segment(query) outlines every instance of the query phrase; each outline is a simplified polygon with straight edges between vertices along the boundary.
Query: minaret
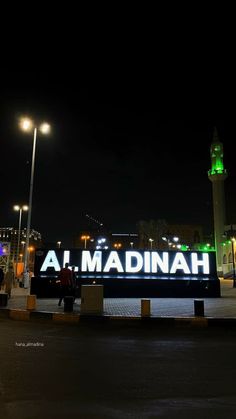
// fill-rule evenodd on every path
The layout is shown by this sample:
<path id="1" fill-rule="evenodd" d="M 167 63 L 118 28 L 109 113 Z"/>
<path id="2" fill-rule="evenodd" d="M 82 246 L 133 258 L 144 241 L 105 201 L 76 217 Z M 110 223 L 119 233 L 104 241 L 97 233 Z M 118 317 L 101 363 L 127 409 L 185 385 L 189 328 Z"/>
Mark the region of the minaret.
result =
<path id="1" fill-rule="evenodd" d="M 223 251 L 222 244 L 225 227 L 225 205 L 224 186 L 224 182 L 227 177 L 227 172 L 224 168 L 223 157 L 223 144 L 220 142 L 216 128 L 214 128 L 213 139 L 210 149 L 212 169 L 208 171 L 208 175 L 209 179 L 212 183 L 213 199 L 214 228 L 215 245 L 216 253 L 216 258 L 217 270 L 218 276 L 223 276 L 223 270 L 222 266 L 223 258 Z"/>

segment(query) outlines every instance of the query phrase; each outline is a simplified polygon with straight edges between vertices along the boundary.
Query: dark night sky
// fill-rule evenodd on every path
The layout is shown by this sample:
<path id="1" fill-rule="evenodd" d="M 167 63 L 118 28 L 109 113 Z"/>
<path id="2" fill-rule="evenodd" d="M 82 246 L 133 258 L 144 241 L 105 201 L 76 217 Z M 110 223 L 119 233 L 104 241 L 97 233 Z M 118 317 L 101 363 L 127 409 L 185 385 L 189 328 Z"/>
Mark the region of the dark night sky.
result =
<path id="1" fill-rule="evenodd" d="M 224 145 L 225 163 L 229 176 L 225 183 L 227 206 L 228 222 L 235 221 L 235 166 L 233 157 L 235 137 L 233 116 L 222 102 L 224 91 L 196 85 L 169 77 L 157 77 L 147 71 L 134 75 L 130 71 L 119 73 L 118 69 L 112 73 L 108 68 L 106 72 L 83 74 L 75 70 L 57 73 L 53 71 L 9 71 L 2 80 L 1 109 L 1 187 L 0 226 L 17 226 L 18 218 L 12 207 L 16 203 L 28 203 L 32 145 L 32 135 L 20 133 L 17 126 L 17 118 L 22 114 L 36 116 L 39 121 L 46 120 L 52 125 L 52 133 L 48 138 L 38 135 L 37 144 L 32 216 L 32 227 L 41 232 L 46 241 L 60 241 L 69 246 L 73 235 L 86 226 L 86 213 L 99 220 L 112 232 L 134 231 L 137 221 L 163 218 L 170 223 L 194 223 L 203 225 L 207 233 L 212 229 L 212 205 L 211 184 L 207 177 L 207 171 L 210 167 L 209 149 L 212 137 L 212 130 L 215 124 Z M 22 227 L 26 227 L 26 217 L 23 217 Z"/>

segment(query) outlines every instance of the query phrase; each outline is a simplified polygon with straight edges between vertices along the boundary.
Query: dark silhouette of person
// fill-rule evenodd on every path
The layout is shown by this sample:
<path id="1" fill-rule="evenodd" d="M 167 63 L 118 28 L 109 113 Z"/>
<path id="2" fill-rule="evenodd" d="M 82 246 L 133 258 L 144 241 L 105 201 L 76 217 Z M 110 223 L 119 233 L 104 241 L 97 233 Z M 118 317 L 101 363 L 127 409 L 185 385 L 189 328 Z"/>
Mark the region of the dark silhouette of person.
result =
<path id="1" fill-rule="evenodd" d="M 74 301 L 75 303 L 76 295 L 76 287 L 77 283 L 76 285 L 77 279 L 75 270 L 75 266 L 72 266 L 72 286 Z"/>
<path id="2" fill-rule="evenodd" d="M 66 262 L 64 269 L 63 267 L 59 273 L 58 278 L 58 279 L 60 282 L 60 298 L 58 304 L 58 306 L 61 306 L 61 303 L 64 297 L 72 294 L 72 285 L 73 281 L 72 276 L 72 271 L 68 268 L 69 264 L 67 263 Z"/>

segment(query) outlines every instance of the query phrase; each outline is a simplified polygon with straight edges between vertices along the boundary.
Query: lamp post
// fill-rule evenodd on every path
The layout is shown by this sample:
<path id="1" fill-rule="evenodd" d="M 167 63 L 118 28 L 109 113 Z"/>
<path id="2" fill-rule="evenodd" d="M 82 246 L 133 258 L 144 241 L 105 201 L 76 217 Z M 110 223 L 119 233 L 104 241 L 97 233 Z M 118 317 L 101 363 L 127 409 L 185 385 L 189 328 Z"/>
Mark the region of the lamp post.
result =
<path id="1" fill-rule="evenodd" d="M 26 235 L 26 239 L 24 255 L 24 270 L 28 267 L 29 251 L 28 253 L 31 222 L 32 207 L 33 187 L 34 178 L 35 158 L 36 147 L 37 137 L 37 133 L 38 129 L 42 134 L 48 134 L 50 130 L 50 128 L 49 124 L 45 123 L 42 124 L 38 127 L 34 125 L 33 121 L 27 118 L 22 118 L 20 121 L 20 126 L 22 130 L 27 131 L 32 131 L 33 128 L 33 138 L 32 159 L 31 166 L 30 187 L 29 196 L 28 213 L 27 224 Z"/>
<path id="2" fill-rule="evenodd" d="M 83 235 L 82 237 L 81 235 L 81 240 L 84 240 L 84 249 L 86 249 L 87 241 L 88 239 L 89 241 L 90 237 L 89 235 Z"/>
<path id="3" fill-rule="evenodd" d="M 29 266 L 30 264 L 33 265 L 34 261 L 34 252 L 35 248 L 33 246 L 29 246 L 28 250 L 29 254 L 28 252 L 29 256 Z"/>
<path id="4" fill-rule="evenodd" d="M 61 248 L 61 241 L 57 241 L 58 248 Z"/>
<path id="5" fill-rule="evenodd" d="M 163 235 L 162 240 L 166 242 L 168 246 L 169 251 L 171 247 L 172 248 L 176 248 L 175 247 L 179 248 L 182 247 L 178 244 L 177 246 L 177 244 L 179 241 L 179 237 L 175 236 L 171 236 L 167 235 L 168 236 L 164 236 Z M 173 243 L 174 241 L 174 245 Z"/>
<path id="6" fill-rule="evenodd" d="M 22 211 L 26 211 L 28 210 L 28 206 L 24 205 L 22 206 L 16 205 L 13 207 L 15 211 L 19 211 L 19 216 L 18 233 L 17 247 L 16 260 L 16 266 L 15 275 L 17 278 L 18 268 L 19 250 L 20 245 L 21 229 Z"/>
<path id="7" fill-rule="evenodd" d="M 154 239 L 150 238 L 149 237 L 150 247 L 151 251 L 152 249 Z"/>
<path id="8" fill-rule="evenodd" d="M 26 241 L 21 241 L 22 249 L 23 254 L 24 254 L 25 242 Z"/>
<path id="9" fill-rule="evenodd" d="M 236 287 L 236 281 L 235 266 L 235 256 L 234 247 L 235 239 L 233 236 L 231 239 L 232 251 L 232 255 L 233 271 L 233 287 Z"/>

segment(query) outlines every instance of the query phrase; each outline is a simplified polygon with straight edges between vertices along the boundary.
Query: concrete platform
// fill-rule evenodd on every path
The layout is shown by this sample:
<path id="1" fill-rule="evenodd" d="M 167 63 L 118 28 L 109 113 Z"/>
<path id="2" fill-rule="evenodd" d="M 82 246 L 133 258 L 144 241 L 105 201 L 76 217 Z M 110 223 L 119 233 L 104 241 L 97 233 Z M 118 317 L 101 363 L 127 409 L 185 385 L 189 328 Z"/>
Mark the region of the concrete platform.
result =
<path id="1" fill-rule="evenodd" d="M 36 310 L 27 310 L 26 305 L 26 300 L 30 290 L 25 290 L 21 288 L 13 288 L 11 297 L 8 301 L 7 307 L 0 307 L 0 318 L 8 318 L 20 320 L 49 320 L 57 322 L 76 323 L 83 321 L 119 321 L 146 322 L 176 326 L 197 326 L 204 327 L 211 326 L 236 327 L 236 288 L 233 288 L 233 280 L 229 279 L 221 279 L 221 298 L 203 298 L 204 304 L 204 316 L 195 316 L 194 309 L 194 298 L 150 298 L 150 316 L 145 317 L 141 316 L 141 298 L 104 298 L 104 308 L 101 315 L 81 315 L 80 309 L 81 305 L 80 299 L 77 299 L 74 305 L 72 313 L 64 313 L 64 306 L 58 307 L 58 299 L 36 299 Z"/>

